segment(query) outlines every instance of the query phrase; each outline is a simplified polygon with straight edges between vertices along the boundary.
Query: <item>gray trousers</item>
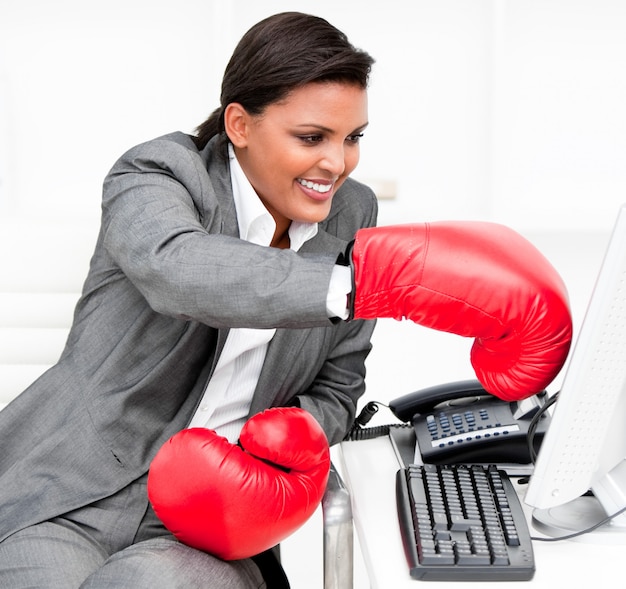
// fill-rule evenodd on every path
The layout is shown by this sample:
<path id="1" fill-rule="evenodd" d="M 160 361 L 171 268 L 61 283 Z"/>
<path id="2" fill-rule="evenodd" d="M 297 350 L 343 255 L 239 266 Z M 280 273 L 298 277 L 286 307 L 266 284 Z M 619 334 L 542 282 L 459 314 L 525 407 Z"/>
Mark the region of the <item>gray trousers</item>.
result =
<path id="1" fill-rule="evenodd" d="M 18 531 L 0 543 L 0 586 L 4 589 L 95 589 L 131 587 L 135 589 L 260 589 L 266 587 L 261 571 L 252 559 L 227 562 L 179 543 L 162 525 L 147 502 L 144 478 L 113 496 L 60 517 Z"/>

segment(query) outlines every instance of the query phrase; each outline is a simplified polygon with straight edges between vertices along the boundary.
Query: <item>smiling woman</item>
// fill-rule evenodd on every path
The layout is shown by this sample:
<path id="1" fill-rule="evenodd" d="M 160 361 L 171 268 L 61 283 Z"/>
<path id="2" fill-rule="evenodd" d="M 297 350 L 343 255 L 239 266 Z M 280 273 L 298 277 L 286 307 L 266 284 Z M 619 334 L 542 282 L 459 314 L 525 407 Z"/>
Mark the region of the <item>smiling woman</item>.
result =
<path id="1" fill-rule="evenodd" d="M 176 132 L 138 145 L 120 157 L 104 181 L 100 232 L 66 345 L 58 363 L 0 412 L 0 586 L 90 587 L 201 588 L 285 587 L 289 585 L 272 549 L 284 534 L 299 527 L 315 509 L 328 478 L 328 445 L 341 440 L 354 419 L 357 401 L 364 391 L 365 360 L 369 352 L 373 321 L 347 321 L 351 270 L 336 263 L 358 230 L 376 224 L 377 206 L 373 191 L 349 178 L 359 159 L 359 138 L 368 121 L 366 89 L 373 60 L 324 19 L 298 13 L 282 13 L 258 23 L 242 38 L 225 70 L 220 107 L 199 127 L 197 136 Z M 233 513 L 254 513 L 255 523 L 226 521 L 222 532 L 212 525 L 225 502 L 234 500 Z M 275 490 L 292 484 L 287 510 L 259 510 L 257 505 L 281 505 Z M 170 463 L 181 467 L 174 497 Z M 217 471 L 207 478 L 206 459 L 213 460 Z M 231 490 L 248 488 L 247 498 Z"/>

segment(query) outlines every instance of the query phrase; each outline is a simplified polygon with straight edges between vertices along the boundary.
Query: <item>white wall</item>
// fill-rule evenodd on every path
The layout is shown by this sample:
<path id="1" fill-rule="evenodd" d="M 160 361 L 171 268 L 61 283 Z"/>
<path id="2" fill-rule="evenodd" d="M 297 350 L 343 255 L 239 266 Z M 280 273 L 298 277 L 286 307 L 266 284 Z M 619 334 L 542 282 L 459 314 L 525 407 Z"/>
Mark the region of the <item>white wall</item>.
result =
<path id="1" fill-rule="evenodd" d="M 357 177 L 397 182 L 397 199 L 381 204 L 381 222 L 457 217 L 492 218 L 524 229 L 607 229 L 626 192 L 626 40 L 626 4 L 621 0 L 393 0 L 380 3 L 357 0 L 267 0 L 261 3 L 248 0 L 111 0 L 103 4 L 71 0 L 0 0 L 0 214 L 15 214 L 96 217 L 102 178 L 118 154 L 135 143 L 174 129 L 190 131 L 217 105 L 221 73 L 236 41 L 251 24 L 276 11 L 297 9 L 325 16 L 377 58 L 370 94 L 370 125 L 364 142 L 362 162 Z"/>

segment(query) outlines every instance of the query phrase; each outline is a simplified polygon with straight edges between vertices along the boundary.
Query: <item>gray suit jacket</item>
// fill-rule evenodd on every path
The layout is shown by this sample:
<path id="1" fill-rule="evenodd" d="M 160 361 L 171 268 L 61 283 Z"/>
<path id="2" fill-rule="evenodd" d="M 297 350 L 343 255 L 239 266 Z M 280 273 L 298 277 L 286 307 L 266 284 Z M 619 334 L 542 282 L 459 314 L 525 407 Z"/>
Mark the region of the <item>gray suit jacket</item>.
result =
<path id="1" fill-rule="evenodd" d="M 320 232 L 298 252 L 256 246 L 239 239 L 227 158 L 214 140 L 199 153 L 190 137 L 178 132 L 132 148 L 115 164 L 104 183 L 101 230 L 67 343 L 58 362 L 0 413 L 0 538 L 28 525 L 42 521 L 110 495 L 142 476 L 161 445 L 190 421 L 221 350 L 229 327 L 279 328 L 270 345 L 251 408 L 251 415 L 271 406 L 297 404 L 315 414 L 332 443 L 339 441 L 353 420 L 357 399 L 364 391 L 364 362 L 369 350 L 373 322 L 331 322 L 326 316 L 325 302 L 332 266 L 358 228 L 375 224 L 376 202 L 372 191 L 349 179 L 336 194 L 329 218 L 320 225 Z"/>

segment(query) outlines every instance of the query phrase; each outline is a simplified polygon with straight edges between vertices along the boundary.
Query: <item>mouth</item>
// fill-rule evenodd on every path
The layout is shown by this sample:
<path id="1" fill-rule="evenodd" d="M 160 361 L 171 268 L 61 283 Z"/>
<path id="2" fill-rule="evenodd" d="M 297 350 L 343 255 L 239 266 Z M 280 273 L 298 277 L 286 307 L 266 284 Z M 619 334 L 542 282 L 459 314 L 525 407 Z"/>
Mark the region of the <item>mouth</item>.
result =
<path id="1" fill-rule="evenodd" d="M 311 190 L 320 195 L 325 195 L 331 191 L 333 187 L 334 183 L 333 182 L 323 183 L 319 182 L 315 182 L 301 178 L 298 178 L 297 181 L 300 185 L 309 190 Z"/>

